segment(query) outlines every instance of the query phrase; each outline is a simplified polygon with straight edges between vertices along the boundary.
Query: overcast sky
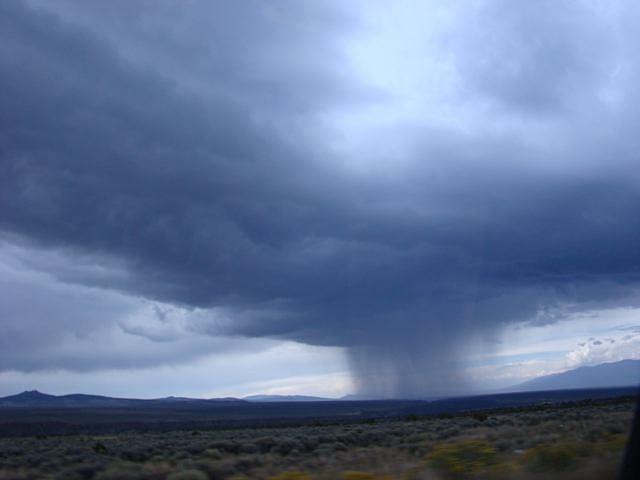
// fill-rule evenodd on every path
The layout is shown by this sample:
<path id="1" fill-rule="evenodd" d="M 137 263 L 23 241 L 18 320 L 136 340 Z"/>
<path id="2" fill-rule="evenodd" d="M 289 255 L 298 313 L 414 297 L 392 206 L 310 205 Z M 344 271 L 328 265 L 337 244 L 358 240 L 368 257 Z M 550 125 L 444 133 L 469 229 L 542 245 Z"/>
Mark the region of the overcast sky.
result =
<path id="1" fill-rule="evenodd" d="M 489 388 L 580 365 L 640 356 L 640 110 L 639 5 L 634 1 L 298 1 L 11 1 L 0 4 L 0 395 L 33 388 L 59 393 L 74 391 L 147 397 L 167 395 L 241 395 L 260 392 L 338 395 L 355 392 L 377 396 L 437 395 Z"/>

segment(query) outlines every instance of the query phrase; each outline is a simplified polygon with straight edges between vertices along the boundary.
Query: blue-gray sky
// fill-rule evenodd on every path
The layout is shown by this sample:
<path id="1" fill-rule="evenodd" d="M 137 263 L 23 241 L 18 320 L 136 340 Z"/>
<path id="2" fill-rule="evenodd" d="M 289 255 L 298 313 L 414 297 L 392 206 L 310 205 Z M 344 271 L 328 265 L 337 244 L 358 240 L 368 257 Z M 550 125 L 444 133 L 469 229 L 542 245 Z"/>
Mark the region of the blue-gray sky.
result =
<path id="1" fill-rule="evenodd" d="M 640 132 L 639 7 L 632 1 L 313 2 L 309 1 L 171 2 L 162 1 L 54 2 L 32 0 L 0 3 L 0 218 L 0 388 L 8 393 L 26 383 L 57 379 L 77 391 L 95 387 L 87 378 L 98 378 L 118 393 L 141 386 L 140 376 L 157 379 L 137 395 L 164 394 L 171 377 L 192 378 L 175 393 L 241 392 L 264 386 L 307 389 L 322 377 L 328 393 L 354 389 L 373 395 L 415 396 L 467 390 L 493 370 L 481 362 L 507 351 L 521 329 L 561 332 L 564 324 L 578 321 L 587 334 L 634 327 L 634 319 L 616 320 L 619 311 L 636 312 L 640 281 Z M 571 367 L 608 342 L 599 340 L 585 357 L 565 344 L 561 353 Z M 636 355 L 631 339 L 614 355 Z"/>

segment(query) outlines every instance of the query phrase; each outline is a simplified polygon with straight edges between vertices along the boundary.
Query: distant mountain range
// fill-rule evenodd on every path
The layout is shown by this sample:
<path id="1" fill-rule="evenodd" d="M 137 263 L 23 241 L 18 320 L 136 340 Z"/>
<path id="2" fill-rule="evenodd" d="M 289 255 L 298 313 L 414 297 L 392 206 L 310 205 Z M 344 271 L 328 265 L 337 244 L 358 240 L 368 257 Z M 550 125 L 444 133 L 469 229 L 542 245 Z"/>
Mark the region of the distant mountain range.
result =
<path id="1" fill-rule="evenodd" d="M 243 397 L 243 401 L 244 400 L 252 402 L 305 402 L 328 401 L 336 400 L 334 399 L 321 397 L 302 395 L 253 395 L 251 396 Z"/>
<path id="2" fill-rule="evenodd" d="M 238 406 L 253 403 L 352 401 L 366 401 L 374 399 L 359 395 L 347 395 L 339 399 L 302 395 L 252 395 L 241 399 L 232 397 L 204 399 L 198 399 L 182 397 L 167 397 L 155 399 L 142 399 L 120 398 L 84 394 L 52 395 L 34 390 L 0 398 L 0 407 L 28 407 L 33 408 L 76 407 L 96 408 L 109 407 L 139 407 L 202 408 L 212 406 Z M 640 360 L 624 360 L 618 362 L 606 363 L 594 366 L 581 367 L 561 373 L 539 377 L 504 390 L 503 392 L 518 392 L 562 390 L 636 386 L 640 385 Z M 427 399 L 433 401 L 438 399 Z"/>
<path id="3" fill-rule="evenodd" d="M 0 398 L 0 407 L 86 407 L 164 407 L 169 405 L 174 406 L 190 406 L 197 407 L 211 405 L 232 405 L 247 404 L 245 400 L 234 398 L 195 399 L 182 397 L 169 397 L 154 399 L 140 399 L 118 398 L 103 396 L 83 394 L 72 394 L 56 396 L 33 390 L 23 392 L 19 394 Z"/>
<path id="4" fill-rule="evenodd" d="M 167 397 L 155 399 L 145 399 L 117 398 L 105 396 L 83 394 L 53 395 L 40 392 L 35 389 L 18 394 L 0 398 L 0 407 L 124 407 L 165 407 L 170 406 L 183 407 L 201 407 L 213 405 L 220 406 L 226 405 L 230 406 L 251 403 L 267 402 L 271 403 L 278 402 L 307 402 L 330 401 L 335 399 L 321 397 L 301 395 L 253 395 L 241 399 L 232 397 L 222 398 L 199 399 L 184 397 Z"/>
<path id="5" fill-rule="evenodd" d="M 629 359 L 616 362 L 606 363 L 593 366 L 586 366 L 556 374 L 542 376 L 509 388 L 508 391 L 532 391 L 555 390 L 599 388 L 610 387 L 635 386 L 640 385 L 640 360 L 633 360 Z"/>
<path id="6" fill-rule="evenodd" d="M 243 400 L 254 402 L 306 402 L 329 401 L 368 401 L 383 400 L 384 398 L 361 394 L 348 394 L 338 398 L 332 398 L 315 396 L 301 395 L 274 395 L 259 394 L 255 395 L 243 397 Z"/>

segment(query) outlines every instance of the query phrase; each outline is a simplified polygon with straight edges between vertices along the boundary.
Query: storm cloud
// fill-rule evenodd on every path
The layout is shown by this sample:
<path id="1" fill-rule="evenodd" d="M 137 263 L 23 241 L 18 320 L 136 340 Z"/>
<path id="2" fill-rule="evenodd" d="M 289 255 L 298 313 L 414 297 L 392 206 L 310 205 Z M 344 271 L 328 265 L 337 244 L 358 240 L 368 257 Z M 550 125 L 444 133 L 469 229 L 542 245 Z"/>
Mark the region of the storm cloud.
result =
<path id="1" fill-rule="evenodd" d="M 507 324 L 559 322 L 569 313 L 606 306 L 637 305 L 640 282 L 640 148 L 638 7 L 632 2 L 537 2 L 524 5 L 504 1 L 383 5 L 303 2 L 166 2 L 33 2 L 0 3 L 0 228 L 3 244 L 20 262 L 77 288 L 92 288 L 118 298 L 141 298 L 198 314 L 181 322 L 180 332 L 199 333 L 196 345 L 167 354 L 171 361 L 223 346 L 201 340 L 209 335 L 281 338 L 347 348 L 355 381 L 366 394 L 404 396 L 438 394 L 464 384 L 457 362 L 469 341 L 486 340 Z M 109 300 L 109 309 L 81 304 L 56 327 L 62 331 L 97 330 L 107 315 L 128 333 L 162 341 L 177 334 L 162 311 L 156 311 L 161 330 L 122 323 L 119 300 Z M 0 369 L 46 369 L 52 360 L 43 354 L 23 359 L 16 353 L 46 340 L 50 315 L 26 310 L 35 327 L 1 344 Z M 19 331 L 23 298 L 2 318 L 4 331 Z M 109 363 L 108 356 L 92 365 L 98 369 Z M 114 353 L 112 368 L 124 360 Z"/>

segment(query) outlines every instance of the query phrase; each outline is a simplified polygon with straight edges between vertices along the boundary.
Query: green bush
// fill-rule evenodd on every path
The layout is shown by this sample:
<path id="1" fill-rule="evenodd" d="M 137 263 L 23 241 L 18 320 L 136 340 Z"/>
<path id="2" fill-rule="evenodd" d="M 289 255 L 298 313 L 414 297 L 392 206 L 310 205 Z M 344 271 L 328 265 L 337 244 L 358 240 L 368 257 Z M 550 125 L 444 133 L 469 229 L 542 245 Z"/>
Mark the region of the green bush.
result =
<path id="1" fill-rule="evenodd" d="M 487 469 L 492 466 L 497 464 L 497 451 L 491 444 L 483 440 L 465 440 L 457 442 L 436 445 L 434 449 L 428 454 L 426 459 L 429 466 L 446 476 L 454 478 L 461 478 L 471 474 L 475 474 Z"/>

